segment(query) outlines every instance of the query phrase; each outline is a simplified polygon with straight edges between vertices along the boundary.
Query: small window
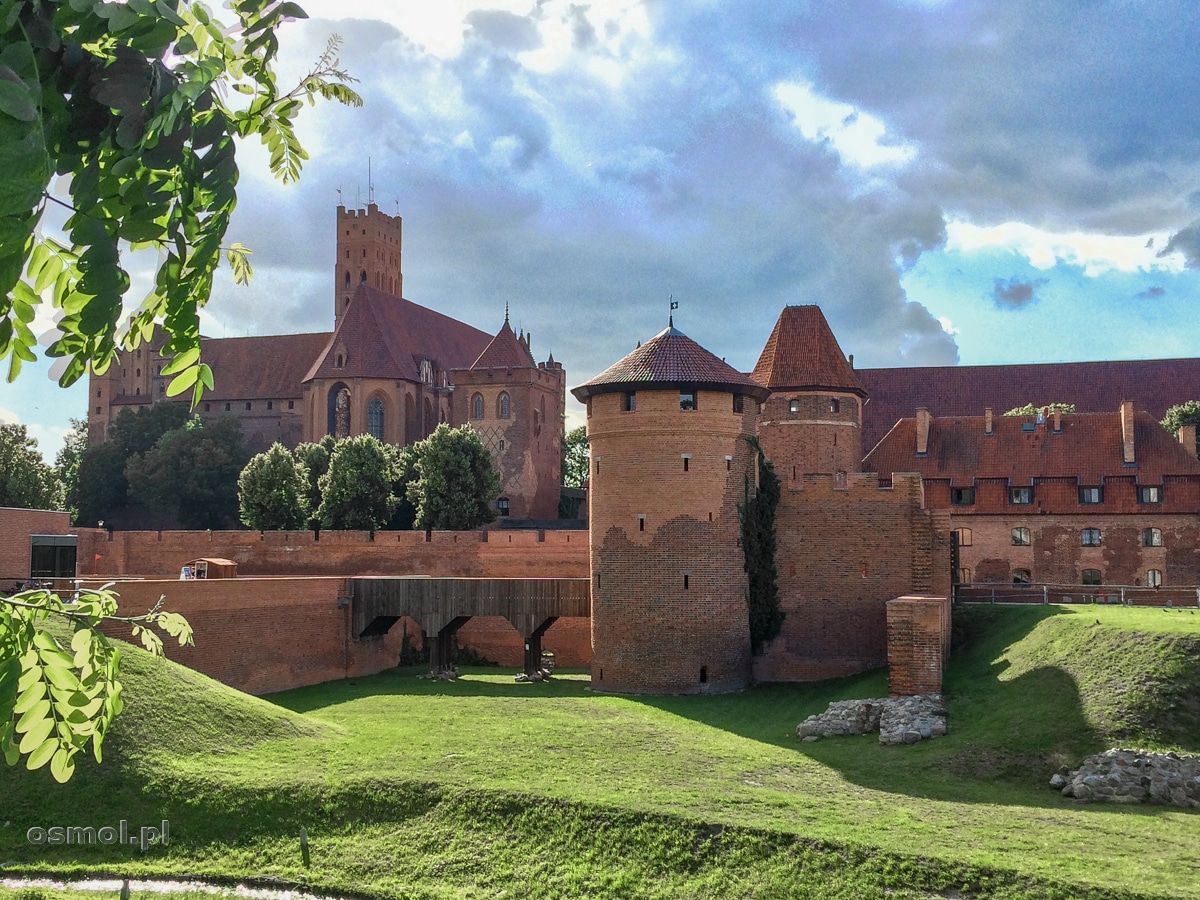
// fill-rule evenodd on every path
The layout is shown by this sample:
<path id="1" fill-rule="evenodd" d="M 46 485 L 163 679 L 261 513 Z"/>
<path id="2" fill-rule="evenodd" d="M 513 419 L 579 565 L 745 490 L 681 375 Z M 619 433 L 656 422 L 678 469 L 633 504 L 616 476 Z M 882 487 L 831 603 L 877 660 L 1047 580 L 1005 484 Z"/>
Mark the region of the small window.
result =
<path id="1" fill-rule="evenodd" d="M 1147 584 L 1149 587 L 1156 588 L 1160 587 L 1162 583 L 1162 571 L 1155 569 L 1150 569 L 1147 573 Z"/>
<path id="2" fill-rule="evenodd" d="M 625 392 L 623 396 L 622 407 L 622 411 L 629 412 L 636 411 L 636 392 Z"/>
<path id="3" fill-rule="evenodd" d="M 272 410 L 273 408 L 273 401 L 267 401 L 267 405 L 266 406 L 267 410 Z"/>
<path id="4" fill-rule="evenodd" d="M 510 401 L 508 393 L 501 393 L 498 406 L 498 416 L 502 419 L 508 419 L 510 416 Z"/>
<path id="5" fill-rule="evenodd" d="M 1010 487 L 1009 492 L 1009 499 L 1011 504 L 1018 505 L 1028 505 L 1032 503 L 1033 499 L 1033 487 Z"/>
<path id="6" fill-rule="evenodd" d="M 338 354 L 336 360 L 335 366 L 340 369 L 344 367 L 344 357 L 342 354 Z"/>
<path id="7" fill-rule="evenodd" d="M 505 442 L 502 438 L 498 443 L 498 451 L 502 454 L 505 450 Z"/>
<path id="8" fill-rule="evenodd" d="M 158 382 L 158 393 L 161 395 L 165 395 L 166 386 L 165 382 Z"/>
<path id="9" fill-rule="evenodd" d="M 481 420 L 484 415 L 484 401 L 481 395 L 477 393 L 472 397 L 472 419 Z"/>
<path id="10" fill-rule="evenodd" d="M 1102 534 L 1100 529 L 1092 528 L 1086 528 L 1081 530 L 1081 546 L 1101 546 L 1102 540 Z"/>
<path id="11" fill-rule="evenodd" d="M 1079 487 L 1079 500 L 1080 504 L 1099 504 L 1103 502 L 1103 491 L 1101 487 Z"/>
<path id="12" fill-rule="evenodd" d="M 638 520 L 639 532 L 645 532 L 645 515 L 638 515 Z"/>
<path id="13" fill-rule="evenodd" d="M 683 574 L 683 586 L 684 590 L 689 590 L 689 582 L 690 578 L 689 574 Z"/>
<path id="14" fill-rule="evenodd" d="M 951 505 L 962 506 L 974 505 L 975 499 L 975 492 L 973 487 L 951 488 L 950 493 Z"/>
<path id="15" fill-rule="evenodd" d="M 830 398 L 830 412 L 835 414 L 840 412 L 840 400 L 837 398 Z"/>
<path id="16" fill-rule="evenodd" d="M 290 400 L 288 402 L 288 409 L 293 411 L 294 407 L 294 401 Z"/>
<path id="17" fill-rule="evenodd" d="M 726 456 L 725 459 L 727 471 L 731 471 L 732 467 L 732 456 Z"/>
<path id="18" fill-rule="evenodd" d="M 687 454 L 682 455 L 683 467 L 683 472 L 688 472 L 690 467 L 690 458 Z"/>
<path id="19" fill-rule="evenodd" d="M 798 399 L 792 399 L 789 403 L 789 413 L 795 414 L 799 413 L 800 409 L 800 403 Z"/>
<path id="20" fill-rule="evenodd" d="M 101 398 L 102 394 L 102 392 L 99 388 L 96 392 L 96 396 L 97 398 Z"/>
<path id="21" fill-rule="evenodd" d="M 691 411 L 697 409 L 697 400 L 695 391 L 681 391 L 679 395 L 680 411 Z"/>
<path id="22" fill-rule="evenodd" d="M 1013 546 L 1031 546 L 1031 536 L 1030 529 L 1025 527 L 1019 527 L 1011 529 L 1011 540 Z"/>
<path id="23" fill-rule="evenodd" d="M 1081 575 L 1081 584 L 1087 586 L 1098 586 L 1102 584 L 1102 578 L 1101 571 L 1097 569 L 1083 569 Z"/>
<path id="24" fill-rule="evenodd" d="M 1029 584 L 1032 580 L 1030 570 L 1026 569 L 1016 569 L 1012 571 L 1012 584 Z"/>
<path id="25" fill-rule="evenodd" d="M 957 536 L 958 542 L 958 546 L 972 546 L 973 536 L 972 529 L 968 528 L 959 528 L 952 531 Z"/>
<path id="26" fill-rule="evenodd" d="M 1147 528 L 1142 530 L 1142 547 L 1162 547 L 1162 534 L 1160 529 L 1156 528 Z"/>
<path id="27" fill-rule="evenodd" d="M 96 414 L 100 414 L 101 412 L 101 407 L 99 406 L 98 405 L 95 409 Z"/>
<path id="28" fill-rule="evenodd" d="M 136 370 L 136 374 L 139 378 L 141 373 L 141 372 L 140 368 L 137 368 Z M 139 354 L 140 356 L 140 352 L 139 350 Z"/>
<path id="29" fill-rule="evenodd" d="M 506 498 L 499 498 L 497 501 L 497 511 L 499 516 L 504 517 L 509 516 L 510 512 L 509 500 Z"/>
<path id="30" fill-rule="evenodd" d="M 740 414 L 744 412 L 745 403 L 745 399 L 744 395 L 736 394 L 733 397 L 733 412 L 736 414 Z"/>
<path id="31" fill-rule="evenodd" d="M 1162 488 L 1158 486 L 1139 486 L 1138 491 L 1138 499 L 1140 503 L 1155 504 L 1162 502 Z"/>

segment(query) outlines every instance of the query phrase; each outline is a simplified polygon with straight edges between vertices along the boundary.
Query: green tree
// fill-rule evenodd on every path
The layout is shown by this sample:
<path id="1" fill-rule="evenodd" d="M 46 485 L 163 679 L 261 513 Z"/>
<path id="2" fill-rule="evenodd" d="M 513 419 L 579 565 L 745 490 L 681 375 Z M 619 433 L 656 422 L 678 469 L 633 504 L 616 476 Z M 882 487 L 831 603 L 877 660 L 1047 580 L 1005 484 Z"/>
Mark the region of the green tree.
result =
<path id="1" fill-rule="evenodd" d="M 468 530 L 494 520 L 493 504 L 499 492 L 499 477 L 476 431 L 469 425 L 454 429 L 442 422 L 429 437 L 415 445 L 417 479 L 409 484 L 406 495 L 416 508 L 415 528 L 432 529 Z"/>
<path id="2" fill-rule="evenodd" d="M 772 464 L 765 456 L 756 439 L 749 439 L 758 456 L 758 488 L 751 497 L 751 482 L 747 479 L 744 502 L 738 505 L 747 584 L 748 620 L 752 653 L 758 656 L 767 643 L 780 634 L 785 615 L 781 608 L 777 580 L 776 552 L 777 548 L 776 513 L 781 496 L 781 484 Z"/>
<path id="3" fill-rule="evenodd" d="M 206 422 L 196 419 L 185 427 L 168 432 L 144 455 L 130 457 L 126 466 L 131 498 L 145 504 L 148 508 L 171 516 L 186 529 L 222 528 L 236 521 L 238 514 L 238 477 L 248 460 L 240 424 L 235 417 L 222 417 Z"/>
<path id="4" fill-rule="evenodd" d="M 307 513 L 302 470 L 289 450 L 276 441 L 267 452 L 252 457 L 238 477 L 238 491 L 241 523 L 257 530 L 294 530 L 304 527 L 308 518 Z"/>
<path id="5" fill-rule="evenodd" d="M 336 530 L 377 530 L 390 520 L 398 502 L 391 489 L 395 476 L 393 456 L 380 441 L 370 435 L 360 435 L 338 441 L 330 455 L 328 471 L 318 479 L 321 496 L 319 519 L 323 527 Z"/>
<path id="6" fill-rule="evenodd" d="M 1200 426 L 1200 400 L 1192 400 L 1170 407 L 1160 424 L 1177 437 L 1182 425 L 1195 425 Z"/>
<path id="7" fill-rule="evenodd" d="M 586 426 L 579 426 L 566 433 L 563 444 L 562 484 L 567 487 L 583 487 L 589 476 L 590 452 L 587 437 Z"/>
<path id="8" fill-rule="evenodd" d="M 392 491 L 397 501 L 395 510 L 386 526 L 387 530 L 410 530 L 414 527 L 416 519 L 416 508 L 407 495 L 408 485 L 414 482 L 418 476 L 416 465 L 418 457 L 416 445 L 397 447 L 393 445 L 384 445 L 392 456 L 393 474 Z"/>
<path id="9" fill-rule="evenodd" d="M 1035 415 L 1044 410 L 1048 414 L 1053 414 L 1056 410 L 1063 414 L 1073 414 L 1077 411 L 1074 403 L 1049 403 L 1035 406 L 1032 402 L 1023 406 L 1010 409 L 1002 415 L 1006 417 L 1030 416 Z"/>
<path id="10" fill-rule="evenodd" d="M 192 630 L 183 616 L 162 611 L 162 600 L 144 616 L 118 617 L 117 595 L 107 586 L 97 591 L 85 590 L 65 603 L 58 595 L 40 589 L 0 599 L 0 752 L 11 767 L 24 757 L 30 771 L 49 765 L 52 776 L 60 783 L 70 780 L 75 768 L 74 757 L 90 744 L 96 761 L 102 761 L 102 743 L 112 721 L 122 708 L 118 650 L 97 627 L 105 620 L 130 623 L 134 634 L 152 654 L 162 656 L 162 639 L 151 629 L 156 626 L 177 639 L 181 646 L 192 643 Z M 74 631 L 67 650 L 53 633 L 42 626 L 49 618 L 67 622 Z"/>
<path id="11" fill-rule="evenodd" d="M 57 311 L 59 336 L 46 353 L 68 359 L 59 383 L 72 384 L 88 371 L 105 372 L 119 347 L 136 348 L 160 324 L 169 335 L 163 351 L 174 358 L 163 373 L 175 376 L 168 388 L 169 395 L 213 385 L 211 371 L 201 362 L 198 309 L 207 302 L 216 268 L 224 254 L 239 281 L 250 277 L 246 249 L 221 246 L 236 203 L 235 139 L 257 135 L 270 151 L 270 170 L 286 183 L 296 180 L 306 155 L 295 136 L 294 119 L 302 106 L 318 97 L 361 105 L 336 57 L 337 38 L 294 90 L 280 90 L 273 69 L 279 45 L 275 30 L 282 20 L 306 16 L 296 3 L 273 0 L 231 0 L 234 28 L 223 27 L 203 4 L 189 0 L 69 0 L 0 0 L 0 259 L 0 359 L 9 358 L 8 380 L 16 379 L 23 362 L 35 360 L 36 339 L 29 326 L 46 291 Z M 161 253 L 152 288 L 125 328 L 118 328 L 130 279 L 122 265 L 121 249 L 154 246 Z M 66 244 L 40 233 L 39 221 L 50 202 L 67 207 Z M 49 183 L 62 174 L 67 200 L 51 197 Z"/>
<path id="12" fill-rule="evenodd" d="M 308 511 L 308 528 L 319 530 L 321 522 L 319 513 L 322 499 L 320 480 L 328 471 L 330 457 L 337 442 L 331 435 L 325 435 L 319 442 L 298 444 L 294 454 L 303 484 L 305 507 Z"/>
<path id="13" fill-rule="evenodd" d="M 74 521 L 78 521 L 78 509 L 74 499 L 77 494 L 78 474 L 81 459 L 88 445 L 88 429 L 86 419 L 70 418 L 71 426 L 64 437 L 64 445 L 57 453 L 55 459 L 55 472 L 62 489 L 65 504 Z"/>
<path id="14" fill-rule="evenodd" d="M 0 424 L 0 507 L 9 507 L 43 509 L 61 509 L 62 490 L 53 469 L 45 463 L 37 448 L 37 440 L 28 436 L 26 426 L 18 424 Z"/>

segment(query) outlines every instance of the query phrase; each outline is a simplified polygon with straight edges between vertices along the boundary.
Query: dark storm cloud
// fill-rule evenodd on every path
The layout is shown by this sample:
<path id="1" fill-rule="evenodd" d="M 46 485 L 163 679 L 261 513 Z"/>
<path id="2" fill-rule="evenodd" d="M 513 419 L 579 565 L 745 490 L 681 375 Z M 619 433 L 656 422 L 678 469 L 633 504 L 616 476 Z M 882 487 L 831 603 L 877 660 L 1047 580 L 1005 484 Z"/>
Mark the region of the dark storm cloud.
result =
<path id="1" fill-rule="evenodd" d="M 1047 279 L 1036 279 L 1024 281 L 1012 277 L 1007 283 L 1000 279 L 995 279 L 992 295 L 994 302 L 998 307 L 1006 309 L 1019 309 L 1029 305 L 1035 298 L 1035 293 L 1038 288 L 1048 283 Z"/>
<path id="2" fill-rule="evenodd" d="M 1135 295 L 1135 299 L 1158 299 L 1163 297 L 1166 293 L 1165 287 L 1157 286 L 1153 286 Z"/>
<path id="3" fill-rule="evenodd" d="M 1157 254 L 1160 258 L 1177 252 L 1183 254 L 1187 268 L 1200 268 L 1200 221 L 1196 221 L 1172 235 L 1163 249 Z"/>

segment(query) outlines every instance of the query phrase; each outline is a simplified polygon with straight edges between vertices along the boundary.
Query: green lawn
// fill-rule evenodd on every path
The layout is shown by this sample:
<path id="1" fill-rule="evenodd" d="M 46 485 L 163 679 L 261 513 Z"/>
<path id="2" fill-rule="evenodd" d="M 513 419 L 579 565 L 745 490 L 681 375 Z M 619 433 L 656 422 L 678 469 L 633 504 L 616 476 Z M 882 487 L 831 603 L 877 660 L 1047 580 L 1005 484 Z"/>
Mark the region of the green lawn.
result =
<path id="1" fill-rule="evenodd" d="M 961 647 L 946 676 L 951 734 L 913 747 L 882 748 L 872 735 L 799 744 L 794 726 L 835 699 L 886 695 L 884 672 L 820 684 L 763 686 L 737 695 L 639 699 L 592 694 L 582 673 L 541 684 L 515 684 L 511 672 L 478 668 L 456 683 L 424 681 L 405 669 L 254 700 L 185 670 L 131 654 L 126 716 L 114 733 L 114 761 L 83 767 L 67 788 L 56 788 L 45 773 L 1 770 L 0 857 L 31 870 L 118 870 L 126 874 L 182 872 L 221 879 L 264 875 L 363 895 L 399 897 L 913 897 L 961 895 L 988 897 L 1200 897 L 1200 813 L 1169 808 L 1078 805 L 1044 786 L 1057 767 L 1117 744 L 1200 752 L 1200 617 L 1186 612 L 1102 607 L 975 608 L 956 612 Z M 103 848 L 34 848 L 23 839 L 30 824 L 103 824 L 123 816 L 133 825 L 171 820 L 172 845 L 142 854 Z M 303 825 L 312 839 L 310 868 L 302 866 L 296 834 Z"/>

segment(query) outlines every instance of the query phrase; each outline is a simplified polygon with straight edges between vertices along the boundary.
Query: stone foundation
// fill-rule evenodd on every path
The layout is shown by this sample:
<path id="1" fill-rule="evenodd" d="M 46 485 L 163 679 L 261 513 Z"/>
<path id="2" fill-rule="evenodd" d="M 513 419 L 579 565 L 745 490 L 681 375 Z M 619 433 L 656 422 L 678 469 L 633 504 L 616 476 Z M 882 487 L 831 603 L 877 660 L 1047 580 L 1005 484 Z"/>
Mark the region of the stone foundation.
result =
<path id="1" fill-rule="evenodd" d="M 1173 752 L 1159 753 L 1129 749 L 1112 749 L 1086 759 L 1078 770 L 1063 768 L 1050 779 L 1050 787 L 1061 790 L 1063 795 L 1084 802 L 1145 803 L 1167 804 L 1200 810 L 1200 756 L 1182 756 Z"/>
<path id="2" fill-rule="evenodd" d="M 832 702 L 825 713 L 811 716 L 797 727 L 797 736 L 807 743 L 825 737 L 874 733 L 878 731 L 882 745 L 911 744 L 947 734 L 946 709 L 940 694 L 931 694 L 881 699 L 870 699 Z"/>

